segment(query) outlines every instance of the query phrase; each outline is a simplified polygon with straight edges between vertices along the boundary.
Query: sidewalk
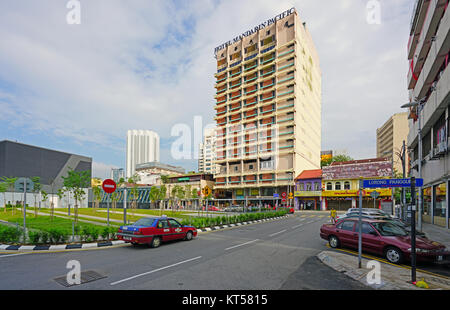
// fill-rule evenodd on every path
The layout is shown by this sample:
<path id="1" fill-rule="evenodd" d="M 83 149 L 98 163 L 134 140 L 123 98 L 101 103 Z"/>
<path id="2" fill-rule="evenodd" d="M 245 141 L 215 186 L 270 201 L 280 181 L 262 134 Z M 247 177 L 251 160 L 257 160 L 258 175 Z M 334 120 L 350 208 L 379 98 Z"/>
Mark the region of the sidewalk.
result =
<path id="1" fill-rule="evenodd" d="M 370 260 L 363 257 L 362 260 L 362 268 L 358 269 L 358 257 L 355 256 L 333 251 L 323 251 L 316 256 L 326 265 L 366 285 L 375 289 L 386 290 L 426 290 L 428 289 L 419 288 L 410 283 L 411 279 L 411 270 L 407 268 L 384 263 L 380 263 L 381 269 L 381 284 L 369 284 L 367 280 L 367 275 L 373 268 L 367 268 L 367 264 Z M 424 280 L 429 286 L 429 290 L 450 290 L 450 280 L 443 277 L 440 277 L 424 273 L 417 271 L 416 276 L 417 281 Z"/>
<path id="2" fill-rule="evenodd" d="M 426 235 L 428 239 L 444 244 L 447 248 L 448 249 L 450 249 L 450 229 L 427 223 L 422 223 L 422 230 Z"/>

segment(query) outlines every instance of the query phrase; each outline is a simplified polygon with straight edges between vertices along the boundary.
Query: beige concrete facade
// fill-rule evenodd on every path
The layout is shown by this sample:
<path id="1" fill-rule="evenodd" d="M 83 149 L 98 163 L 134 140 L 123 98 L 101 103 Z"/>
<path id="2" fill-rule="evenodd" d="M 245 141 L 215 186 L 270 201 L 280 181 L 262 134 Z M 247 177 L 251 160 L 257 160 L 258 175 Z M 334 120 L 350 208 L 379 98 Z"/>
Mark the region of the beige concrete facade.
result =
<path id="1" fill-rule="evenodd" d="M 221 171 L 215 175 L 217 189 L 222 189 L 233 192 L 233 198 L 241 196 L 271 196 L 275 193 L 285 191 L 294 185 L 294 177 L 304 170 L 320 168 L 321 134 L 321 75 L 319 59 L 311 37 L 305 25 L 300 19 L 296 10 L 292 9 L 279 16 L 278 20 L 231 44 L 216 51 L 217 62 L 215 108 L 217 112 L 215 119 L 218 125 L 216 156 Z"/>
<path id="2" fill-rule="evenodd" d="M 450 12 L 448 0 L 417 0 L 412 17 L 410 38 L 408 46 L 409 71 L 407 85 L 410 92 L 410 101 L 424 100 L 423 109 L 419 112 L 417 108 L 411 108 L 409 124 L 408 147 L 411 151 L 411 175 L 418 177 L 419 155 L 419 128 L 421 128 L 422 154 L 422 167 L 421 176 L 424 180 L 423 195 L 423 219 L 432 223 L 449 228 L 449 201 L 450 161 L 448 133 L 450 123 L 449 116 L 450 94 L 450 68 L 449 64 L 450 52 Z"/>
<path id="3" fill-rule="evenodd" d="M 398 155 L 402 150 L 403 142 L 404 140 L 407 146 L 407 138 L 409 130 L 408 121 L 408 112 L 393 114 L 381 127 L 377 129 L 377 144 L 376 155 L 378 158 L 387 157 L 394 160 L 394 168 L 397 173 L 402 173 L 402 162 Z M 407 174 L 408 162 L 408 156 L 406 151 L 405 172 Z"/>

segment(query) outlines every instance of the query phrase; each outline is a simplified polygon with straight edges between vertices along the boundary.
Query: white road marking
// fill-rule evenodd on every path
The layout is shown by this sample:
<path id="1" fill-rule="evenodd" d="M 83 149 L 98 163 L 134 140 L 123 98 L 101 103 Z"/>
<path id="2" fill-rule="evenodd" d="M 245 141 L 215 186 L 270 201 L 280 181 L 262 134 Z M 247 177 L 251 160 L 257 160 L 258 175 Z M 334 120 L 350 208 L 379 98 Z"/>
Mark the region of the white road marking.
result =
<path id="1" fill-rule="evenodd" d="M 202 256 L 198 256 L 198 257 L 193 258 L 180 262 L 167 266 L 163 267 L 147 272 L 133 276 L 128 278 L 111 283 L 110 285 L 114 285 L 140 277 L 146 275 L 160 271 L 165 269 L 179 265 L 185 263 L 202 258 Z"/>
<path id="2" fill-rule="evenodd" d="M 0 258 L 4 257 L 17 256 L 26 254 L 28 253 L 20 253 L 16 254 L 12 254 L 0 255 Z"/>
<path id="3" fill-rule="evenodd" d="M 284 230 L 270 235 L 269 236 L 271 237 L 284 232 L 287 230 Z"/>
<path id="4" fill-rule="evenodd" d="M 298 224 L 300 225 L 293 226 L 292 229 L 294 229 L 303 225 L 304 224 Z"/>
<path id="5" fill-rule="evenodd" d="M 245 243 L 233 246 L 225 249 L 226 250 L 228 250 L 238 247 L 249 244 L 260 240 L 258 239 L 256 239 Z"/>

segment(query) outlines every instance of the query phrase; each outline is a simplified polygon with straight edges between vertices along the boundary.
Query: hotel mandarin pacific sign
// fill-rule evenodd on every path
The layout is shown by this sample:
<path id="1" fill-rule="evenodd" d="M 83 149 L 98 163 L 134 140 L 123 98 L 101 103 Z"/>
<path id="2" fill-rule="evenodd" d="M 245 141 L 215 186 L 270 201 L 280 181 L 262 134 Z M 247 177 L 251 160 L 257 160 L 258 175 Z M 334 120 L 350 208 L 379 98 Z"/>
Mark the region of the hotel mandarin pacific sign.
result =
<path id="1" fill-rule="evenodd" d="M 273 24 L 277 21 L 286 17 L 294 13 L 295 12 L 295 8 L 290 8 L 292 9 L 287 10 L 271 19 L 268 20 L 264 22 L 250 30 L 247 31 L 233 39 L 215 48 L 215 55 L 219 51 L 239 41 L 245 37 L 249 36 L 264 28 Z"/>

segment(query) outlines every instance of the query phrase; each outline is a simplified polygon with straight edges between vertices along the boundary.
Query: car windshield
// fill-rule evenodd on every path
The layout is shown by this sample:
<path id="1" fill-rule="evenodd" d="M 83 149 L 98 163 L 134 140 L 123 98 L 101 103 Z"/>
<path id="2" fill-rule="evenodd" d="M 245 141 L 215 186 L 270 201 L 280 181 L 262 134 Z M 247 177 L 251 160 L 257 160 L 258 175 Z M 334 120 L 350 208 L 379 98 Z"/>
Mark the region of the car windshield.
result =
<path id="1" fill-rule="evenodd" d="M 133 224 L 136 226 L 152 226 L 154 222 L 157 219 L 151 218 L 142 218 L 140 219 Z"/>
<path id="2" fill-rule="evenodd" d="M 383 236 L 407 236 L 408 232 L 404 229 L 398 225 L 394 224 L 390 222 L 375 222 L 371 224 L 378 230 L 378 232 Z"/>

